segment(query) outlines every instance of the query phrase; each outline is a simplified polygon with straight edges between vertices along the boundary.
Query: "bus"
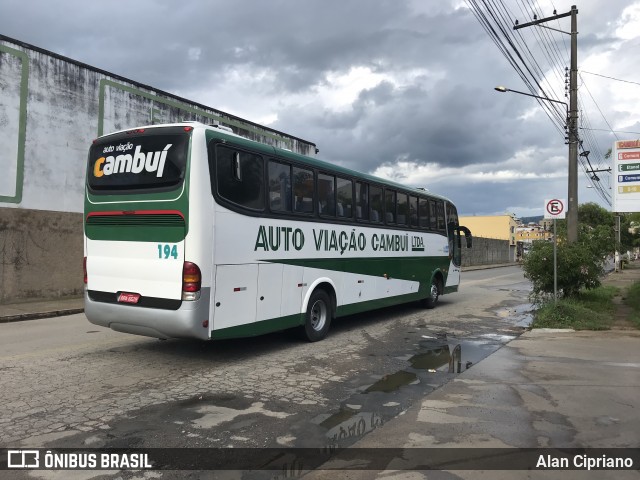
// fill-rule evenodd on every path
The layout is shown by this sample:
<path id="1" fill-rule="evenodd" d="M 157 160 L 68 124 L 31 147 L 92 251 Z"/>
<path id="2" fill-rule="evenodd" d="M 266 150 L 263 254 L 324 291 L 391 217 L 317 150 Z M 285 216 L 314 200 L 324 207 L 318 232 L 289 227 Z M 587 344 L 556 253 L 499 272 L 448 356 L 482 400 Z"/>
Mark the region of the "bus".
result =
<path id="1" fill-rule="evenodd" d="M 138 127 L 96 138 L 89 149 L 84 206 L 84 258 L 85 314 L 90 322 L 121 332 L 160 338 L 191 338 L 207 340 L 254 336 L 295 327 L 309 342 L 324 339 L 334 318 L 416 300 L 433 309 L 441 295 L 459 290 L 462 242 L 471 247 L 471 232 L 459 223 L 456 207 L 447 198 L 238 136 L 229 127 L 190 122 Z"/>

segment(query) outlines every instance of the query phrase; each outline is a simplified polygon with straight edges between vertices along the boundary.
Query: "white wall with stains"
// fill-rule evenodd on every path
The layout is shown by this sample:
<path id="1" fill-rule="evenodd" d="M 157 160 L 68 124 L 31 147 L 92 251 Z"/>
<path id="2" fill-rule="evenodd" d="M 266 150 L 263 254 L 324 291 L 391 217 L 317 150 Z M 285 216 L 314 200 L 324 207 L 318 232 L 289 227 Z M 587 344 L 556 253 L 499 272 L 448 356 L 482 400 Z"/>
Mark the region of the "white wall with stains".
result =
<path id="1" fill-rule="evenodd" d="M 0 304 L 33 299 L 78 296 L 83 292 L 82 272 L 83 238 L 82 214 L 87 153 L 92 141 L 101 134 L 142 125 L 189 120 L 211 123 L 215 121 L 231 127 L 235 133 L 254 140 L 315 157 L 314 144 L 118 76 L 4 36 L 0 35 Z"/>
<path id="2" fill-rule="evenodd" d="M 82 212 L 86 155 L 92 140 L 101 134 L 142 125 L 189 120 L 211 123 L 215 121 L 231 127 L 235 133 L 257 141 L 315 157 L 314 144 L 141 84 L 0 35 L 0 207 L 76 212 Z"/>

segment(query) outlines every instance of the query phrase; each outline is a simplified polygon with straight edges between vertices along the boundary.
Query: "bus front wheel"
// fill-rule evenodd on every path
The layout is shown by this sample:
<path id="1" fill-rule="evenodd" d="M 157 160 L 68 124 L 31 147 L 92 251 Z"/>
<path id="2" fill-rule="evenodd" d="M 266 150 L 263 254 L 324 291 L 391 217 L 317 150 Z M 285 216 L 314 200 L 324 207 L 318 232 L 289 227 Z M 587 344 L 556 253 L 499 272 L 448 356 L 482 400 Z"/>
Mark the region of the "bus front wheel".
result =
<path id="1" fill-rule="evenodd" d="M 332 317 L 332 303 L 330 297 L 325 291 L 320 289 L 314 291 L 309 300 L 305 318 L 305 323 L 302 329 L 303 336 L 310 342 L 315 342 L 321 340 L 326 337 L 329 329 Z"/>
<path id="2" fill-rule="evenodd" d="M 440 280 L 435 276 L 432 280 L 429 292 L 429 296 L 422 302 L 424 306 L 429 309 L 435 308 L 439 298 L 440 292 Z"/>

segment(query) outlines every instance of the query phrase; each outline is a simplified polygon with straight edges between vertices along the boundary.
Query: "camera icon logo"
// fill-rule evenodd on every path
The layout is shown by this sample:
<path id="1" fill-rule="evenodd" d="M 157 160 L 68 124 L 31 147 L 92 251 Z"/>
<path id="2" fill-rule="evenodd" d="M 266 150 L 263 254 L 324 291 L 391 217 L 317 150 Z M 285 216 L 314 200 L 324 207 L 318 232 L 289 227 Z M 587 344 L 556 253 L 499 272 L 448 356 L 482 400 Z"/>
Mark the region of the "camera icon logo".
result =
<path id="1" fill-rule="evenodd" d="M 8 468 L 39 468 L 39 458 L 40 452 L 37 450 L 8 450 Z"/>

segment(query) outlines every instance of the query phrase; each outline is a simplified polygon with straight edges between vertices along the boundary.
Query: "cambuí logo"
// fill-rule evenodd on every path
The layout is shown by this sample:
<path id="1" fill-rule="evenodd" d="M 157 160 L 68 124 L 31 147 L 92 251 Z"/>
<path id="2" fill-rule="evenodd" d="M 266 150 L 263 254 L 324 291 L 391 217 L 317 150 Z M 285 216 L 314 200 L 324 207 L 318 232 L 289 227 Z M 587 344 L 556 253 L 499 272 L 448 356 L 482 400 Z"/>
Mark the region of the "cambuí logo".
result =
<path id="1" fill-rule="evenodd" d="M 168 150 L 171 148 L 172 144 L 167 144 L 163 150 L 159 151 L 143 153 L 140 145 L 135 146 L 135 151 L 131 153 L 123 153 L 134 148 L 133 144 L 129 142 L 126 144 L 121 144 L 115 147 L 112 145 L 104 148 L 103 153 L 109 153 L 117 151 L 122 153 L 115 155 L 102 156 L 95 161 L 93 172 L 95 177 L 107 176 L 118 173 L 129 173 L 138 174 L 144 170 L 150 173 L 155 172 L 158 178 L 162 177 Z"/>

